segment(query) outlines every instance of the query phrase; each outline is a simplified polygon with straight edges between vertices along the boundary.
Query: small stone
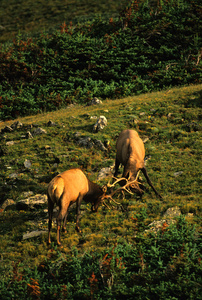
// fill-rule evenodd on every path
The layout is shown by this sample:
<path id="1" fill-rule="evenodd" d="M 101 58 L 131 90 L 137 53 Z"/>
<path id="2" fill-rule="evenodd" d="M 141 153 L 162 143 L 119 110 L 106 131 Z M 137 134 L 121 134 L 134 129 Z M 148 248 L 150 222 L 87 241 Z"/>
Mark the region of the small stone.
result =
<path id="1" fill-rule="evenodd" d="M 9 126 L 5 126 L 4 129 L 1 130 L 1 133 L 7 132 L 11 132 L 14 130 Z"/>
<path id="2" fill-rule="evenodd" d="M 95 143 L 98 148 L 103 151 L 107 151 L 107 149 L 104 145 L 100 140 L 96 140 Z"/>
<path id="3" fill-rule="evenodd" d="M 24 163 L 25 168 L 30 169 L 32 165 L 30 160 L 28 160 L 26 159 Z"/>
<path id="4" fill-rule="evenodd" d="M 12 130 L 13 129 L 17 129 L 23 127 L 23 124 L 19 121 L 17 121 L 15 122 L 11 125 Z"/>
<path id="5" fill-rule="evenodd" d="M 32 131 L 32 135 L 34 136 L 43 134 L 47 134 L 46 130 L 43 129 L 39 127 L 37 128 Z"/>
<path id="6" fill-rule="evenodd" d="M 4 201 L 1 207 L 2 211 L 3 210 L 8 207 L 11 206 L 15 205 L 15 203 L 13 199 L 8 199 Z"/>
<path id="7" fill-rule="evenodd" d="M 173 173 L 173 176 L 177 177 L 178 176 L 182 175 L 183 173 L 183 171 L 181 171 Z"/>
<path id="8" fill-rule="evenodd" d="M 107 126 L 107 120 L 105 116 L 100 116 L 97 121 L 93 128 L 93 132 L 97 132 L 104 129 L 105 126 Z"/>
<path id="9" fill-rule="evenodd" d="M 87 103 L 87 106 L 93 105 L 97 105 L 102 104 L 102 101 L 100 100 L 96 97 L 94 97 L 91 101 Z"/>
<path id="10" fill-rule="evenodd" d="M 7 147 L 8 146 L 10 146 L 14 145 L 14 141 L 10 141 L 6 142 Z"/>
<path id="11" fill-rule="evenodd" d="M 30 139 L 33 138 L 33 137 L 30 131 L 28 131 L 25 136 L 26 139 Z"/>
<path id="12" fill-rule="evenodd" d="M 41 235 L 46 233 L 46 231 L 34 231 L 27 233 L 23 234 L 23 240 L 35 237 L 39 237 Z"/>
<path id="13" fill-rule="evenodd" d="M 163 217 L 165 218 L 166 217 L 173 218 L 181 215 L 181 209 L 180 211 L 179 207 L 175 206 L 175 207 L 168 208 L 166 212 L 165 212 Z"/>
<path id="14" fill-rule="evenodd" d="M 50 128 L 51 127 L 57 126 L 57 124 L 50 120 L 49 121 L 47 124 Z"/>

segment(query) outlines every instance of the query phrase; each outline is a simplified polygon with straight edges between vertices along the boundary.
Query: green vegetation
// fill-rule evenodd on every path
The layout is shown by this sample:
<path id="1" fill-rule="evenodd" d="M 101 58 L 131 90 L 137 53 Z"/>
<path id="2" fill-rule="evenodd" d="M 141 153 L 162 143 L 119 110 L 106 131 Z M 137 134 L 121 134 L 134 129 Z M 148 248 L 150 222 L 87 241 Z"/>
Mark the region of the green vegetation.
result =
<path id="1" fill-rule="evenodd" d="M 60 26 L 64 22 L 68 23 L 72 21 L 75 25 L 79 22 L 82 23 L 93 18 L 98 14 L 102 16 L 103 18 L 118 17 L 119 10 L 123 9 L 128 2 L 127 0 L 110 0 L 112 1 L 101 0 L 50 0 L 52 1 L 40 0 L 33 1 L 29 0 L 1 0 L 0 15 L 1 24 L 0 25 L 0 42 L 6 42 L 13 39 L 20 31 L 24 35 L 36 35 L 45 30 L 51 32 Z"/>
<path id="2" fill-rule="evenodd" d="M 119 19 L 110 18 L 106 20 L 100 17 L 91 20 L 85 23 L 75 25 L 63 23 L 60 30 L 55 30 L 51 33 L 44 32 L 37 37 L 24 38 L 19 34 L 11 45 L 2 47 L 0 58 L 1 67 L 0 72 L 0 108 L 0 119 L 4 120 L 41 112 L 54 110 L 64 107 L 70 103 L 85 103 L 94 96 L 104 99 L 113 99 L 188 84 L 201 84 L 201 47 L 202 43 L 201 36 L 202 29 L 201 14 L 201 6 L 198 0 L 192 1 L 185 0 L 183 1 L 173 1 L 170 5 L 166 2 L 154 10 L 145 1 L 135 2 L 130 5 Z M 128 26 L 123 31 L 123 24 Z"/>
<path id="3" fill-rule="evenodd" d="M 108 100 L 98 106 L 87 106 L 77 105 L 56 111 L 17 119 L 25 125 L 14 132 L 2 134 L 0 195 L 1 201 L 10 198 L 17 201 L 23 197 L 23 192 L 45 193 L 48 182 L 59 172 L 74 167 L 81 167 L 87 176 L 101 185 L 108 182 L 109 178 L 97 181 L 99 169 L 114 164 L 116 137 L 123 128 L 135 128 L 142 138 L 149 138 L 145 145 L 146 154 L 149 158 L 147 165 L 149 174 L 156 188 L 163 195 L 163 202 L 158 199 L 143 179 L 147 188 L 142 198 L 125 194 L 123 199 L 120 194 L 116 199 L 122 204 L 109 211 L 104 205 L 100 207 L 98 213 L 92 214 L 89 205 L 82 203 L 81 234 L 75 232 L 75 210 L 71 211 L 68 218 L 67 234 L 62 234 L 62 248 L 56 247 L 56 226 L 53 227 L 51 247 L 47 247 L 47 234 L 27 240 L 22 240 L 22 235 L 28 231 L 41 229 L 47 231 L 47 213 L 40 209 L 36 211 L 2 211 L 0 222 L 1 252 L 0 269 L 1 278 L 0 298 L 5 299 L 92 299 L 114 299 L 126 297 L 132 300 L 135 296 L 140 299 L 182 299 L 198 299 L 201 293 L 200 268 L 201 256 L 201 190 L 200 186 L 201 170 L 201 140 L 200 127 L 201 111 L 200 107 L 201 93 L 201 85 L 172 89 L 162 92 L 157 92 L 116 100 Z M 147 231 L 151 222 L 161 219 L 168 207 L 178 206 L 183 214 L 177 221 L 176 225 L 169 227 L 164 224 L 157 236 Z M 104 152 L 96 148 L 87 149 L 76 144 L 73 135 L 78 131 L 84 136 L 109 142 L 109 150 Z M 30 124 L 35 124 L 47 130 L 47 134 L 28 139 L 23 138 Z M 95 121 L 89 117 L 103 115 L 107 116 L 108 124 L 102 132 L 92 133 Z M 14 121 L 0 122 L 0 128 L 11 125 Z M 26 169 L 23 162 L 27 159 L 31 161 L 31 168 Z M 54 127 L 47 127 L 48 120 L 53 120 L 58 126 Z M 14 141 L 13 145 L 6 145 L 7 141 Z"/>
<path id="4" fill-rule="evenodd" d="M 157 198 L 144 179 L 145 191 L 143 197 L 127 194 L 114 196 L 120 204 L 111 209 L 101 205 L 97 213 L 92 213 L 89 204 L 82 203 L 81 234 L 75 231 L 75 209 L 71 210 L 68 216 L 67 233 L 61 235 L 62 247 L 56 246 L 56 223 L 52 226 L 52 244 L 47 246 L 47 233 L 28 239 L 23 239 L 23 234 L 36 230 L 47 230 L 47 206 L 32 210 L 0 209 L 0 299 L 155 299 L 175 299 L 199 300 L 202 293 L 201 268 L 201 148 L 201 103 L 202 96 L 201 73 L 201 5 L 199 0 L 187 0 L 157 1 L 133 1 L 120 16 L 114 13 L 121 1 L 79 1 L 82 12 L 75 6 L 76 1 L 57 1 L 36 1 L 32 3 L 35 18 L 24 26 L 30 12 L 29 2 L 9 0 L 13 13 L 19 16 L 18 30 L 22 32 L 13 41 L 2 44 L 0 54 L 0 158 L 0 206 L 7 199 L 11 199 L 16 203 L 25 197 L 25 193 L 45 194 L 49 181 L 57 174 L 67 169 L 78 167 L 92 180 L 103 186 L 111 177 L 97 181 L 100 168 L 113 166 L 115 158 L 115 145 L 119 132 L 128 127 L 138 131 L 145 143 L 148 173 L 155 187 L 163 197 L 162 201 Z M 150 223 L 163 219 L 167 208 L 178 206 L 182 213 L 169 227 L 166 220 L 157 233 L 150 231 Z M 97 147 L 87 148 L 77 144 L 74 137 L 77 132 L 86 137 L 99 140 L 108 147 L 105 152 Z M 2 41 L 7 40 L 15 29 L 7 9 L 3 0 L 2 4 L 5 9 L 0 12 L 9 31 L 2 36 Z M 94 117 L 106 116 L 108 124 L 101 132 L 93 133 Z M 27 139 L 25 134 L 37 127 L 45 129 L 47 133 Z M 23 126 L 10 132 L 3 130 L 6 125 L 11 126 L 16 121 L 22 122 Z M 94 96 L 104 100 L 102 105 L 85 106 Z M 50 24 L 60 24 L 60 29 L 52 29 Z M 73 10 L 72 16 L 66 8 L 69 4 Z M 55 122 L 56 126 L 48 126 L 49 119 Z M 72 17 L 78 17 L 78 22 L 70 23 Z M 113 13 L 108 16 L 109 6 Z M 30 162 L 29 168 L 25 164 L 26 160 Z M 98 12 L 102 14 L 98 17 L 94 14 Z M 24 12 L 18 12 L 25 6 Z M 31 36 L 30 27 L 34 30 Z M 61 19 L 67 23 L 60 23 Z"/>

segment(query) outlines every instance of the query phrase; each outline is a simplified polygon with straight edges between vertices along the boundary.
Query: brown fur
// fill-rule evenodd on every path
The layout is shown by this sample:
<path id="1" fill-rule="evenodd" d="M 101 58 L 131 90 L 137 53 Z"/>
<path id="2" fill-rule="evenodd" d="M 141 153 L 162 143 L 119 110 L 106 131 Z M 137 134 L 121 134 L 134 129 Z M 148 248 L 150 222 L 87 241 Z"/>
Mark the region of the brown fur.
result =
<path id="1" fill-rule="evenodd" d="M 59 212 L 57 218 L 57 242 L 60 246 L 60 230 L 62 220 L 64 225 L 62 227 L 63 231 L 66 231 L 66 223 L 68 211 L 69 206 L 76 202 L 77 217 L 76 224 L 76 229 L 80 232 L 79 222 L 80 212 L 80 207 L 82 199 L 88 202 L 92 203 L 92 210 L 97 211 L 99 205 L 102 199 L 104 193 L 101 187 L 87 179 L 84 173 L 79 169 L 70 169 L 58 175 L 52 179 L 48 186 L 48 192 L 47 190 L 48 200 L 49 226 L 48 227 L 49 231 L 48 236 L 48 243 L 51 243 L 50 234 L 52 223 L 52 218 L 54 203 L 59 207 Z"/>
<path id="2" fill-rule="evenodd" d="M 159 195 L 160 199 L 161 197 L 156 190 L 150 180 L 144 163 L 145 153 L 144 143 L 135 130 L 126 129 L 121 132 L 118 138 L 116 145 L 117 153 L 116 151 L 115 171 L 114 176 L 117 178 L 119 165 L 122 164 L 124 167 L 123 173 L 122 177 L 123 177 L 130 180 L 131 181 L 135 180 L 138 172 L 140 170 L 142 171 L 148 183 L 152 188 L 158 197 Z M 124 184 L 124 182 L 123 182 L 119 184 Z"/>

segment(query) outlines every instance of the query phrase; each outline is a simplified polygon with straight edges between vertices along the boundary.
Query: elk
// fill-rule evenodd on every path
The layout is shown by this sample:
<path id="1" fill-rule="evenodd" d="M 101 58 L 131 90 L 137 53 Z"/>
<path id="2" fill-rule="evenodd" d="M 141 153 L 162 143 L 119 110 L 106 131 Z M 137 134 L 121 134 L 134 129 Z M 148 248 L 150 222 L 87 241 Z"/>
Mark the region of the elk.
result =
<path id="1" fill-rule="evenodd" d="M 81 232 L 79 225 L 80 211 L 81 200 L 92 203 L 91 211 L 96 212 L 98 209 L 98 207 L 102 200 L 105 195 L 106 187 L 101 187 L 95 183 L 91 182 L 80 169 L 71 169 L 59 174 L 51 180 L 48 186 L 47 192 L 48 200 L 48 213 L 49 217 L 48 230 L 48 244 L 52 243 L 51 242 L 50 233 L 52 227 L 52 223 L 53 209 L 55 204 L 59 206 L 59 210 L 57 218 L 57 244 L 61 246 L 60 238 L 60 234 L 61 222 L 63 221 L 62 231 L 66 232 L 66 224 L 68 212 L 68 208 L 74 203 L 76 202 L 76 211 L 77 215 L 76 222 L 76 231 Z"/>
<path id="2" fill-rule="evenodd" d="M 144 160 L 145 156 L 145 150 L 143 141 L 135 130 L 126 129 L 121 132 L 119 136 L 116 144 L 116 148 L 117 152 L 116 153 L 115 168 L 114 177 L 117 177 L 118 173 L 119 165 L 122 164 L 124 168 L 123 172 L 122 179 L 119 179 L 119 184 L 123 186 L 127 180 L 127 182 L 131 182 L 130 187 L 131 190 L 135 189 L 138 186 L 133 184 L 137 181 L 138 175 L 140 170 L 142 171 L 148 183 L 152 188 L 156 195 L 160 198 L 162 198 L 160 194 L 156 190 L 153 185 L 149 177 L 146 169 Z"/>

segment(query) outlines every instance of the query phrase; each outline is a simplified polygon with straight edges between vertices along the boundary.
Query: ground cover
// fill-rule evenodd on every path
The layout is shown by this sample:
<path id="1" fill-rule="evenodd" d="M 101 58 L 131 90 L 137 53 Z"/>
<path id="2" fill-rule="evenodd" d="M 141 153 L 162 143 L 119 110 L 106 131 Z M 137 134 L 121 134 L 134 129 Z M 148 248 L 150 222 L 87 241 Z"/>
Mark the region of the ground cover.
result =
<path id="1" fill-rule="evenodd" d="M 116 138 L 123 128 L 135 128 L 142 138 L 147 140 L 145 146 L 148 159 L 147 166 L 149 174 L 156 188 L 163 195 L 163 201 L 159 201 L 148 186 L 142 199 L 136 196 L 127 195 L 117 198 L 123 204 L 110 211 L 103 205 L 95 215 L 90 212 L 90 206 L 83 204 L 81 222 L 82 234 L 75 233 L 75 210 L 70 212 L 66 235 L 62 235 L 63 248 L 56 247 L 56 226 L 53 227 L 53 241 L 50 247 L 47 246 L 47 234 L 27 240 L 22 239 L 23 234 L 29 231 L 38 229 L 47 230 L 47 217 L 46 206 L 36 211 L 13 210 L 1 211 L 0 228 L 1 241 L 0 250 L 1 255 L 0 268 L 2 299 L 15 299 L 15 295 L 32 299 L 45 299 L 50 296 L 54 299 L 91 299 L 95 297 L 115 299 L 126 295 L 131 299 L 135 295 L 141 299 L 164 299 L 168 292 L 172 299 L 180 299 L 183 293 L 186 299 L 197 299 L 201 289 L 200 274 L 201 186 L 201 84 L 182 87 L 114 100 L 109 99 L 97 106 L 73 105 L 68 108 L 0 123 L 1 130 L 17 121 L 23 122 L 24 126 L 12 132 L 1 133 L 1 154 L 0 193 L 1 205 L 8 197 L 16 202 L 23 197 L 23 193 L 31 191 L 35 194 L 45 194 L 48 182 L 59 172 L 74 167 L 80 167 L 90 179 L 104 185 L 109 178 L 97 181 L 97 176 L 100 168 L 110 166 L 114 163 Z M 162 226 L 158 237 L 147 232 L 151 222 L 160 220 L 167 209 L 175 206 L 180 208 L 182 216 L 173 227 Z M 83 135 L 98 139 L 110 146 L 105 152 L 97 148 L 87 149 L 76 144 L 73 138 L 76 131 Z M 95 120 L 91 117 L 105 115 L 108 121 L 108 126 L 96 134 L 92 131 Z M 31 124 L 45 129 L 47 134 L 36 136 L 32 139 L 26 139 L 25 135 Z M 55 122 L 58 126 L 48 127 L 48 120 Z M 30 169 L 24 166 L 25 159 L 31 162 Z M 70 279 L 69 270 L 78 277 Z M 81 276 L 85 273 L 86 277 Z"/>

